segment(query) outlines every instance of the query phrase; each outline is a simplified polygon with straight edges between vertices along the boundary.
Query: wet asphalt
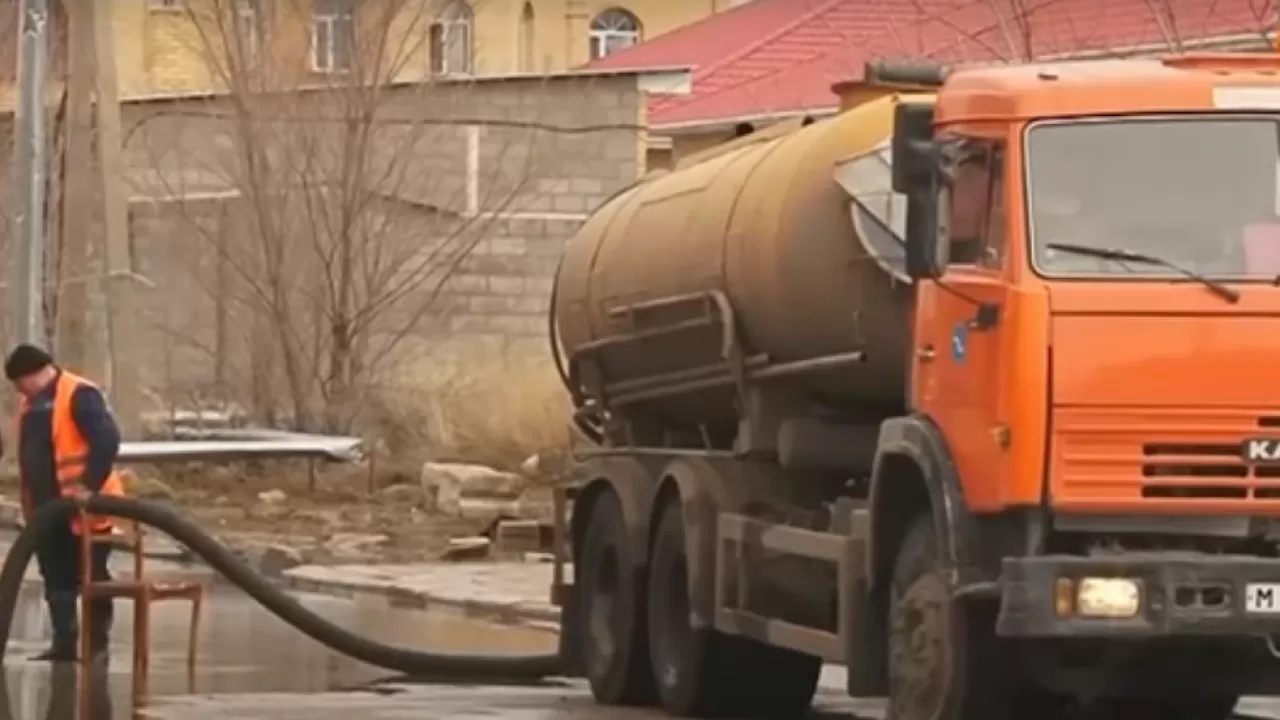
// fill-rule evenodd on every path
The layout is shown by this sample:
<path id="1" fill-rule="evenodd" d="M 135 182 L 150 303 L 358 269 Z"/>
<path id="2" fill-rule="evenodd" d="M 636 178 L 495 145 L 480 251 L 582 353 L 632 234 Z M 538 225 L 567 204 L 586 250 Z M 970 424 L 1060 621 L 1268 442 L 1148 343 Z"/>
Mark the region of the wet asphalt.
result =
<path id="1" fill-rule="evenodd" d="M 340 694 L 391 679 L 395 676 L 333 653 L 258 607 L 235 588 L 214 584 L 209 589 L 202 618 L 202 629 L 194 675 L 188 673 L 188 627 L 190 604 L 177 600 L 153 605 L 149 692 L 139 708 L 133 702 L 132 651 L 133 629 L 131 603 L 119 599 L 110 660 L 89 685 L 95 700 L 94 720 L 131 718 L 136 710 L 160 707 L 171 698 L 194 695 L 203 698 L 251 697 L 257 693 Z M 555 637 L 544 630 L 506 628 L 457 616 L 389 609 L 382 598 L 364 602 L 318 596 L 301 596 L 304 604 L 334 621 L 382 641 L 404 646 L 452 651 L 503 652 L 545 652 L 554 649 Z M 73 720 L 76 703 L 61 702 L 77 695 L 75 671 L 27 659 L 47 647 L 48 629 L 38 584 L 24 589 L 5 663 L 4 681 L 0 688 L 0 720 Z"/>
<path id="2" fill-rule="evenodd" d="M 531 687 L 431 686 L 414 683 L 330 652 L 256 606 L 235 589 L 217 584 L 210 588 L 194 677 L 188 673 L 187 651 L 188 606 L 179 600 L 154 606 L 150 692 L 136 704 L 132 692 L 132 627 L 129 603 L 119 601 L 111 661 L 95 672 L 81 694 L 75 666 L 52 666 L 26 660 L 46 645 L 47 627 L 38 584 L 24 590 L 0 689 L 0 720 L 126 720 L 133 717 L 166 720 L 420 720 L 431 718 L 506 720 L 621 720 L 663 717 L 653 711 L 595 707 L 581 682 L 557 682 Z M 465 617 L 388 609 L 384 601 L 303 596 L 303 603 L 333 620 L 383 641 L 440 651 L 541 652 L 554 648 L 555 636 L 541 629 L 501 627 Z M 845 699 L 840 669 L 827 670 L 811 718 L 818 720 L 873 720 L 884 717 L 881 703 Z M 1280 701 L 1246 701 L 1240 708 L 1243 717 L 1280 720 Z"/>

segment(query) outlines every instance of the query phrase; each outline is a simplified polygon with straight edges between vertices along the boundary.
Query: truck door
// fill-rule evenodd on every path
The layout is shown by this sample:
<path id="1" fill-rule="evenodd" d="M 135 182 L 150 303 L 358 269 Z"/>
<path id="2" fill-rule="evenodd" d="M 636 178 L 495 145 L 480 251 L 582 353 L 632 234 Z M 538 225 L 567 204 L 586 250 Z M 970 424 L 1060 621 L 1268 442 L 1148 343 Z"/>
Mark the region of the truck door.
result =
<path id="1" fill-rule="evenodd" d="M 1009 292 L 1005 247 L 1007 194 L 1004 141 L 1000 139 L 941 137 L 948 147 L 947 170 L 952 179 L 940 192 L 939 209 L 940 234 L 950 243 L 951 255 L 947 269 L 938 281 L 922 281 L 918 290 L 911 392 L 914 408 L 929 415 L 943 431 L 973 509 L 1001 507 L 1008 436 L 1004 429 L 1001 404 L 1005 372 L 1001 365 L 1000 340 Z"/>

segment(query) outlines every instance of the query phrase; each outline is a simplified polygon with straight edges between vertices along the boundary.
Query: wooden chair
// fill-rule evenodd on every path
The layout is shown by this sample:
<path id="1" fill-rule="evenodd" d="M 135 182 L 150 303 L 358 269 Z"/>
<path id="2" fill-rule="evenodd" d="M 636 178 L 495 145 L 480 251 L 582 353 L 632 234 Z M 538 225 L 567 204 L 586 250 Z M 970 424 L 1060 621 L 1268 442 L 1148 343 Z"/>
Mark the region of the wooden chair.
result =
<path id="1" fill-rule="evenodd" d="M 80 657 L 83 664 L 92 662 L 90 642 L 92 615 L 89 610 L 94 598 L 124 598 L 134 601 L 133 692 L 135 703 L 144 703 L 148 692 L 151 607 L 153 603 L 174 599 L 190 600 L 191 610 L 188 643 L 188 681 L 194 693 L 200 623 L 205 589 L 203 583 L 196 581 L 165 582 L 148 579 L 145 575 L 144 527 L 136 521 L 124 521 L 129 532 L 120 532 L 119 525 L 122 521 L 117 519 L 117 527 L 110 535 L 81 534 L 82 601 L 80 611 Z M 134 558 L 132 578 L 107 581 L 92 581 L 92 548 L 95 543 L 106 543 L 132 551 Z M 81 527 L 88 527 L 87 515 L 80 511 Z"/>

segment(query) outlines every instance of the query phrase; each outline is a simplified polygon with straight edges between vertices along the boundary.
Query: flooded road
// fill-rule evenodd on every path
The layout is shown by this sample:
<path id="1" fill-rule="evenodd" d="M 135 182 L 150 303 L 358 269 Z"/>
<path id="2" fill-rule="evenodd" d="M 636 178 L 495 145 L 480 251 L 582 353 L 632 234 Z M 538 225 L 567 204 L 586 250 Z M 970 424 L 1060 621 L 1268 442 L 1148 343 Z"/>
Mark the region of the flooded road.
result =
<path id="1" fill-rule="evenodd" d="M 150 697 L 157 698 L 194 693 L 219 695 L 268 692 L 313 693 L 362 687 L 393 675 L 333 653 L 258 607 L 236 588 L 212 584 L 206 597 L 194 689 L 187 672 L 187 639 L 190 605 L 180 600 L 153 605 Z M 354 600 L 302 595 L 302 603 L 335 622 L 383 642 L 404 646 L 459 652 L 548 652 L 555 649 L 555 636 L 543 630 L 501 627 L 457 616 L 389 609 L 383 599 Z M 50 696 L 61 697 L 69 687 L 74 692 L 74 679 L 52 671 L 48 664 L 25 660 L 47 647 L 48 629 L 38 584 L 24 589 L 6 663 L 3 688 L 8 704 L 0 703 L 0 720 L 44 720 Z M 131 718 L 132 605 L 117 600 L 117 617 L 106 683 L 112 700 L 111 712 L 101 718 Z"/>

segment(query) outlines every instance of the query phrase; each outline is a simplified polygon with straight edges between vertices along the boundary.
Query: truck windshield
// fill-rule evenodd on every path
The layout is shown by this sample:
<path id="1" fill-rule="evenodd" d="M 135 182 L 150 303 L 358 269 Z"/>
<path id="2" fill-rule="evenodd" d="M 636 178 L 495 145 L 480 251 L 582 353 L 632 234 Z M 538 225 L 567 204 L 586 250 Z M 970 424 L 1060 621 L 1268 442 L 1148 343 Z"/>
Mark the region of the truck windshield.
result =
<path id="1" fill-rule="evenodd" d="M 1031 127 L 1027 142 L 1030 232 L 1035 268 L 1043 274 L 1057 276 L 1179 276 L 1168 264 L 1129 262 L 1115 254 L 1067 252 L 1051 246 L 1087 246 L 1155 256 L 1185 270 L 1208 277 L 1270 280 L 1280 274 L 1280 194 L 1277 189 L 1280 161 L 1279 117 L 1257 115 L 1229 117 L 1217 116 L 1168 117 L 1042 124 Z"/>

